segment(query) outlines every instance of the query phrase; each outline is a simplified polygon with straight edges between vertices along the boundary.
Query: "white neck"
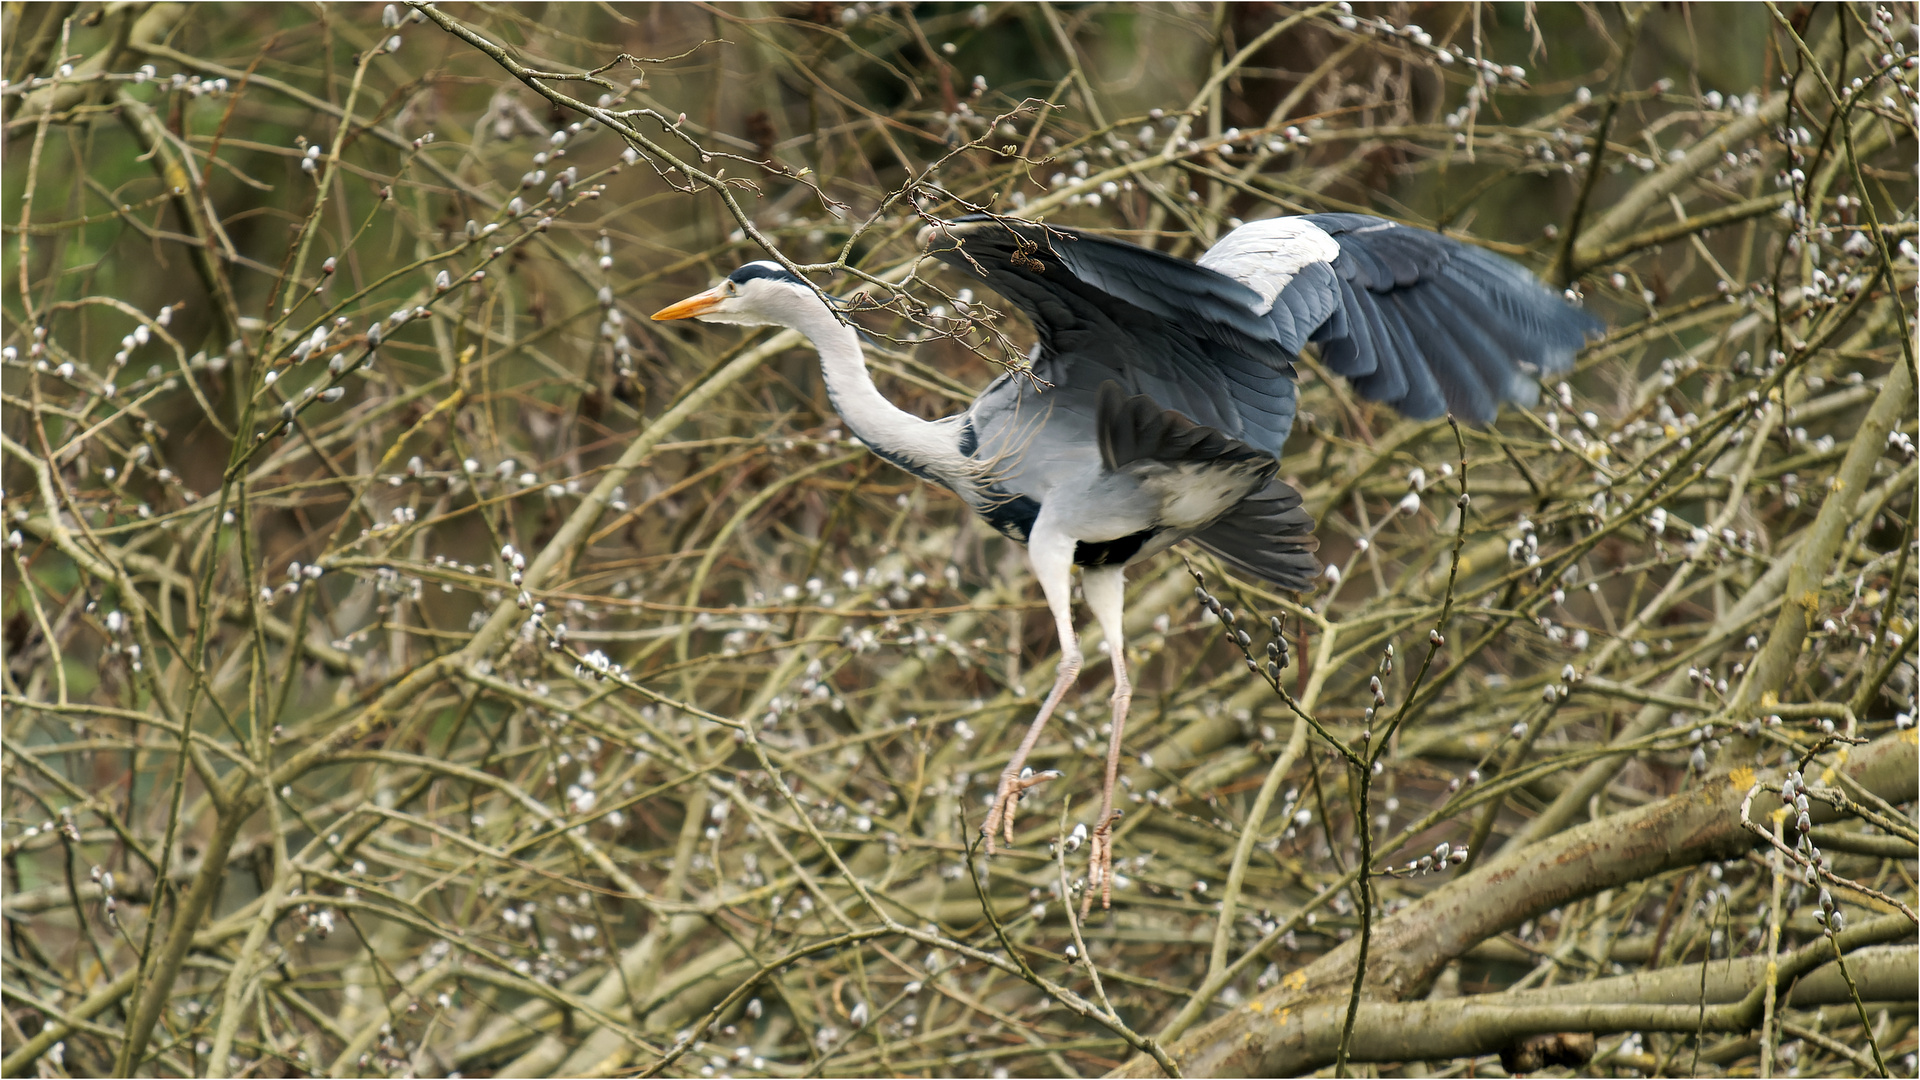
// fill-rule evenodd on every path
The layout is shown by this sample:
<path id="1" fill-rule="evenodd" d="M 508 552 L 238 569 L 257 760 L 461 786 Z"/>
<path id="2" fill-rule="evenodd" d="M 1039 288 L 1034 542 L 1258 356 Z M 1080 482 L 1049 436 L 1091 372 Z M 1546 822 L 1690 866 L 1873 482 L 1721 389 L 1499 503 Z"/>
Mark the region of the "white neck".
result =
<path id="1" fill-rule="evenodd" d="M 877 389 L 866 366 L 857 332 L 817 301 L 791 311 L 789 325 L 810 339 L 818 352 L 828 392 L 835 409 L 854 434 L 882 456 L 910 468 L 926 469 L 941 475 L 952 475 L 964 464 L 952 425 L 923 420 L 893 405 Z"/>

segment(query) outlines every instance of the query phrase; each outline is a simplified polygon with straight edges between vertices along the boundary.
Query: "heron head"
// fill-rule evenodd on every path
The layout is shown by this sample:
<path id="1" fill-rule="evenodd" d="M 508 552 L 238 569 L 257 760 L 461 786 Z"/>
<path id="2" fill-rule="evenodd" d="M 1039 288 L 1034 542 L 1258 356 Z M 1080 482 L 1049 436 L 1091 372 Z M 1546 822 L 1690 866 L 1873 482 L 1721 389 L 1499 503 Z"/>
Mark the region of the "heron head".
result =
<path id="1" fill-rule="evenodd" d="M 810 286 L 786 268 L 772 261 L 756 261 L 741 267 L 710 289 L 694 295 L 654 313 L 651 318 L 658 321 L 692 318 L 707 322 L 754 326 L 763 325 L 794 326 L 798 315 L 809 307 L 818 308 L 823 303 Z"/>

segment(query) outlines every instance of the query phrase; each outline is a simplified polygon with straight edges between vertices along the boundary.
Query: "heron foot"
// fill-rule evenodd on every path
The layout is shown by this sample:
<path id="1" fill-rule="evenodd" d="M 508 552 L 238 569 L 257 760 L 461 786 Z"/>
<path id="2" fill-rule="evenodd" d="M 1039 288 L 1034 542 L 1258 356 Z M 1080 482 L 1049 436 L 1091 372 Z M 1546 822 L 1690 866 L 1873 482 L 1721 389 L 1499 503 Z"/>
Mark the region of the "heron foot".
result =
<path id="1" fill-rule="evenodd" d="M 1028 789 L 1062 775 L 1057 769 L 1037 772 L 1027 767 L 1018 774 L 1004 773 L 994 802 L 982 829 L 988 855 L 995 854 L 996 835 L 1002 835 L 1010 846 L 1014 841 L 1013 813 L 1021 797 Z"/>
<path id="2" fill-rule="evenodd" d="M 1114 824 L 1122 817 L 1122 811 L 1114 810 L 1092 831 L 1087 886 L 1083 896 L 1081 918 L 1086 918 L 1090 912 L 1096 887 L 1100 893 L 1102 910 L 1110 910 L 1113 884 L 1112 855 L 1112 832 Z"/>

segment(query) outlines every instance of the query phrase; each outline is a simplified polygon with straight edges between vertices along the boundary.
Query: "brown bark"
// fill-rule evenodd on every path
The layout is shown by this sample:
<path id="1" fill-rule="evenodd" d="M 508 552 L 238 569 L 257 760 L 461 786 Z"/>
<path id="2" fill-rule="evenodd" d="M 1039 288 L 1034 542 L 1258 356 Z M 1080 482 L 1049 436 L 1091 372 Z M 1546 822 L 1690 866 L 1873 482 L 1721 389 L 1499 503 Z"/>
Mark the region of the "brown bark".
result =
<path id="1" fill-rule="evenodd" d="M 1368 1008 L 1407 999 L 1423 991 L 1446 964 L 1483 940 L 1573 900 L 1682 867 L 1737 857 L 1753 848 L 1756 840 L 1740 823 L 1740 804 L 1754 778 L 1742 771 L 1737 782 L 1725 774 L 1709 778 L 1693 790 L 1573 829 L 1500 857 L 1438 889 L 1417 904 L 1376 924 L 1359 1031 L 1375 1031 Z M 1359 945 L 1350 941 L 1282 980 L 1280 985 L 1179 1040 L 1167 1050 L 1184 1075 L 1249 1076 L 1294 1074 L 1325 1038 L 1302 1037 L 1302 1024 L 1324 1026 L 1336 1043 Z M 1861 747 L 1848 761 L 1847 772 L 1866 789 L 1894 803 L 1916 798 L 1916 737 L 1912 728 Z M 1153 1061 L 1136 1057 L 1112 1075 L 1156 1076 Z M 1770 792 L 1754 801 L 1752 813 L 1757 820 L 1780 805 Z M 1822 819 L 1823 804 L 1815 803 L 1814 818 Z"/>

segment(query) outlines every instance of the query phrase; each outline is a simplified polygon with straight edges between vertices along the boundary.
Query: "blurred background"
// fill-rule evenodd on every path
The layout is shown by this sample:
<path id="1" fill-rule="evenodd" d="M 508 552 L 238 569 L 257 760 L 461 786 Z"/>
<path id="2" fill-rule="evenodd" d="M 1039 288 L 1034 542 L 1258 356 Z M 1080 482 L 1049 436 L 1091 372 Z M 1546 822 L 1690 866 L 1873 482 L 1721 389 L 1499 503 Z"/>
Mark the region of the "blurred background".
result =
<path id="1" fill-rule="evenodd" d="M 1912 5 L 1152 4 L 43 4 L 4 7 L 4 292 L 6 1065 L 8 1075 L 597 1075 L 656 1066 L 675 1074 L 1098 1074 L 1310 966 L 1493 853 L 1694 790 L 1711 774 L 1843 762 L 1848 749 L 1913 731 L 1915 44 Z M 1084 850 L 1055 865 L 1048 844 L 1091 811 L 1105 740 L 1108 644 L 1089 633 L 1089 668 L 1033 760 L 1066 773 L 1022 805 L 1020 843 L 991 863 L 968 856 L 995 779 L 1052 677 L 1056 640 L 1021 553 L 947 494 L 869 455 L 832 414 L 812 351 L 787 336 L 645 318 L 770 252 L 861 307 L 882 391 L 922 417 L 950 414 L 1025 355 L 1032 332 L 997 299 L 915 257 L 923 224 L 982 210 L 1098 230 L 1191 258 L 1245 219 L 1349 209 L 1439 230 L 1512 257 L 1609 323 L 1572 375 L 1486 429 L 1403 420 L 1301 361 L 1302 414 L 1281 468 L 1318 517 L 1328 577 L 1312 595 L 1268 595 L 1179 550 L 1131 574 L 1135 686 L 1115 910 L 1069 927 Z M 1755 953 L 1818 938 L 1808 884 L 1724 851 L 1624 883 L 1593 876 L 1572 901 L 1502 907 L 1439 975 L 1444 993 L 1479 992 Z M 1752 1070 L 1762 1052 L 1807 1076 L 1857 1072 L 1873 1050 L 1913 1074 L 1912 1000 L 1889 1008 L 1795 1013 L 1796 1035 L 1603 1034 L 1593 1071 Z M 1370 724 L 1374 675 L 1405 722 L 1365 795 L 1302 715 L 1344 740 Z M 1914 903 L 1911 842 L 1832 841 L 1831 871 Z M 1194 593 L 1194 571 L 1257 632 L 1247 654 Z M 1911 778 L 1885 792 L 1874 841 L 1911 829 Z M 1090 959 L 1116 1012 L 1089 1017 L 1064 994 L 1094 995 Z M 1384 875 L 1363 898 L 1351 871 L 1364 852 Z M 1269 638 L 1286 644 L 1287 668 L 1253 672 Z"/>

